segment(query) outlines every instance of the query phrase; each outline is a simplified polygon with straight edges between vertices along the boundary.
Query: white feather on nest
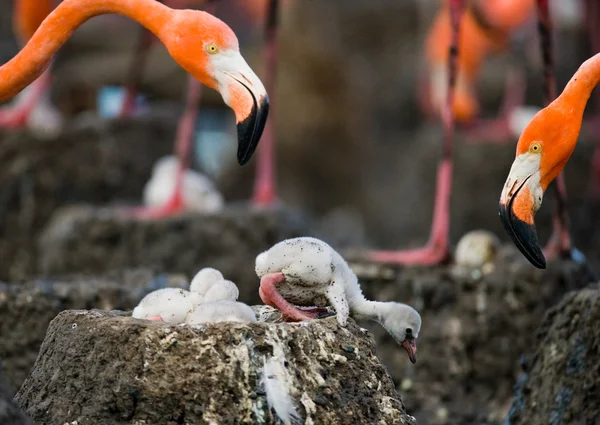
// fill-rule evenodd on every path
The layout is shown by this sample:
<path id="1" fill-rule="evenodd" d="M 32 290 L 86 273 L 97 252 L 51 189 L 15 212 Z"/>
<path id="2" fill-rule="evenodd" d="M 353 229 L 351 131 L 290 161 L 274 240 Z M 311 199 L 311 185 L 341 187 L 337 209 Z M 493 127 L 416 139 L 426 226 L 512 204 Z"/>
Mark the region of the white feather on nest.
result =
<path id="1" fill-rule="evenodd" d="M 285 425 L 297 424 L 302 423 L 301 418 L 297 413 L 294 401 L 290 393 L 291 388 L 289 375 L 284 365 L 284 361 L 283 352 L 277 353 L 274 346 L 274 356 L 268 359 L 265 357 L 262 377 L 261 382 L 266 393 L 269 408 L 274 410 L 277 415 Z"/>

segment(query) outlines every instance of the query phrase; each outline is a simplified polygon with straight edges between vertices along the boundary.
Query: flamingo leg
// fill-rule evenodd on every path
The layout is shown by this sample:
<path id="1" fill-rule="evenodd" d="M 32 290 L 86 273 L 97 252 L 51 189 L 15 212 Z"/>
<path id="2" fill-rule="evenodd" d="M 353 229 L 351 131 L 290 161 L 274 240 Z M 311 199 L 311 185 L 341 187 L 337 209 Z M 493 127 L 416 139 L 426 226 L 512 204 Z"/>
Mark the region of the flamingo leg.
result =
<path id="1" fill-rule="evenodd" d="M 280 310 L 285 321 L 303 321 L 316 319 L 317 317 L 316 313 L 301 310 L 287 301 L 277 290 L 276 285 L 286 280 L 282 272 L 277 273 L 271 273 L 266 275 L 261 278 L 259 294 L 264 303 Z"/>
<path id="2" fill-rule="evenodd" d="M 135 208 L 133 213 L 136 218 L 143 219 L 154 219 L 161 218 L 177 214 L 183 212 L 185 206 L 183 198 L 183 175 L 191 162 L 192 144 L 195 122 L 198 110 L 197 106 L 201 97 L 201 85 L 192 76 L 188 76 L 185 110 L 179 121 L 178 126 L 175 145 L 176 154 L 179 158 L 179 166 L 176 176 L 176 181 L 173 193 L 167 203 L 158 207 L 143 207 Z"/>
<path id="3" fill-rule="evenodd" d="M 149 50 L 155 40 L 154 34 L 142 27 L 132 62 L 131 62 L 125 87 L 126 89 L 126 94 L 119 115 L 120 118 L 130 117 L 134 113 L 135 107 L 135 102 L 137 94 L 137 87 L 140 83 L 142 72 L 147 60 Z"/>
<path id="4" fill-rule="evenodd" d="M 22 92 L 7 106 L 0 108 L 0 127 L 16 129 L 26 127 L 28 122 L 29 117 L 34 109 L 51 87 L 51 74 L 49 68 L 28 87 Z"/>
<path id="5" fill-rule="evenodd" d="M 373 251 L 368 253 L 368 257 L 371 261 L 407 265 L 434 265 L 445 261 L 449 255 L 449 237 L 450 201 L 452 178 L 452 140 L 454 135 L 455 119 L 452 107 L 456 82 L 459 34 L 461 17 L 467 4 L 467 0 L 450 0 L 450 16 L 452 28 L 452 40 L 449 49 L 449 78 L 447 98 L 446 104 L 442 112 L 442 120 L 444 125 L 443 148 L 442 158 L 438 167 L 433 219 L 429 240 L 425 247 L 418 249 L 398 251 Z"/>
<path id="6" fill-rule="evenodd" d="M 569 230 L 569 221 L 566 206 L 567 198 L 566 187 L 563 172 L 556 178 L 556 182 L 553 184 L 555 196 L 555 206 L 553 218 L 553 232 L 548 242 L 543 251 L 545 258 L 555 258 L 560 257 L 573 258 L 573 248 Z M 554 67 L 552 39 L 552 25 L 549 12 L 548 0 L 537 0 L 538 23 L 543 61 L 544 86 L 546 101 L 546 106 L 557 97 L 557 89 L 555 76 L 553 67 Z"/>
<path id="7" fill-rule="evenodd" d="M 269 94 L 271 103 L 270 112 L 257 153 L 257 164 L 253 195 L 252 201 L 254 205 L 261 207 L 265 207 L 273 205 L 277 199 L 275 176 L 275 153 L 274 130 L 274 111 L 273 104 L 275 88 L 277 57 L 278 7 L 279 3 L 278 0 L 269 0 L 268 5 L 266 24 L 266 50 L 265 54 L 266 66 L 266 87 Z"/>
<path id="8" fill-rule="evenodd" d="M 591 201 L 592 217 L 599 217 L 600 207 L 600 138 L 596 138 L 600 131 L 600 102 L 600 96 L 596 91 L 591 95 L 594 97 L 595 115 L 588 122 L 589 133 L 595 138 L 596 144 L 592 160 L 589 188 L 590 186 L 589 195 Z M 600 17 L 600 8 L 596 0 L 586 0 L 587 31 L 589 36 L 592 53 L 595 54 L 600 51 L 600 29 L 597 24 Z M 597 219 L 593 224 L 597 224 Z"/>

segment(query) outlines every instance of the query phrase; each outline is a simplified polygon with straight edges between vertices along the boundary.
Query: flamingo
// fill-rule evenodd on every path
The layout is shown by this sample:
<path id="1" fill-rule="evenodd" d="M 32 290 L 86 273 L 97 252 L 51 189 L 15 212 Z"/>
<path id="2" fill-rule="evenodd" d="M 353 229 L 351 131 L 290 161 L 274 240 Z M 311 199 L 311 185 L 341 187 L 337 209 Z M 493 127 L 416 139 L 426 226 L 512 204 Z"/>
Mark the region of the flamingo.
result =
<path id="1" fill-rule="evenodd" d="M 448 72 L 447 94 L 445 107 L 441 110 L 444 129 L 442 145 L 443 150 L 441 160 L 437 172 L 436 190 L 432 225 L 429 240 L 424 248 L 399 251 L 371 251 L 367 253 L 367 257 L 370 261 L 408 265 L 434 265 L 445 261 L 449 254 L 449 206 L 451 190 L 452 172 L 452 143 L 455 122 L 454 95 L 457 77 L 457 63 L 460 56 L 460 48 L 459 39 L 461 27 L 461 17 L 467 5 L 467 0 L 449 0 L 449 14 L 447 18 L 450 22 L 451 31 L 451 41 L 448 50 Z"/>
<path id="2" fill-rule="evenodd" d="M 600 80 L 600 54 L 596 54 L 582 64 L 567 84 L 562 93 L 546 107 L 537 113 L 519 138 L 516 151 L 516 156 L 502 191 L 499 204 L 499 214 L 506 231 L 523 254 L 537 268 L 545 268 L 546 262 L 544 254 L 539 246 L 534 219 L 535 214 L 541 205 L 544 194 L 551 182 L 559 177 L 575 148 L 582 124 L 583 113 L 593 90 Z"/>
<path id="3" fill-rule="evenodd" d="M 148 219 L 159 218 L 176 214 L 186 210 L 186 205 L 183 193 L 183 179 L 187 169 L 190 165 L 190 159 L 192 151 L 192 138 L 197 109 L 201 94 L 201 87 L 195 79 L 189 78 L 187 85 L 184 113 L 179 121 L 176 137 L 175 147 L 180 163 L 176 176 L 176 182 L 167 202 L 159 206 L 147 206 L 134 209 L 133 213 L 137 218 Z M 263 136 L 262 147 L 258 151 L 257 173 L 255 179 L 253 203 L 258 206 L 264 207 L 272 205 L 276 199 L 274 168 L 273 114 L 271 111 L 271 119 L 266 124 Z M 278 0 L 267 0 L 266 31 L 266 81 L 269 94 L 274 90 L 274 82 L 276 71 L 276 47 Z M 126 99 L 120 116 L 126 116 L 131 113 L 135 98 L 135 85 L 139 77 L 139 70 L 143 65 L 146 56 L 146 52 L 150 46 L 153 38 L 146 33 L 141 38 L 136 54 L 132 63 Z M 166 0 L 165 4 L 172 7 L 184 7 L 189 3 L 185 0 Z M 257 9 L 253 6 L 248 13 L 256 18 Z M 215 7 L 213 2 L 207 6 L 212 13 Z M 202 0 L 203 4 L 209 3 L 209 0 Z M 250 5 L 257 5 L 251 1 Z"/>
<path id="4" fill-rule="evenodd" d="M 281 241 L 257 256 L 255 266 L 256 275 L 261 278 L 259 294 L 264 303 L 279 309 L 286 320 L 299 321 L 317 319 L 317 313 L 327 311 L 326 304 L 335 307 L 338 324 L 344 328 L 350 315 L 356 318 L 376 321 L 381 324 L 406 351 L 412 364 L 416 362 L 416 342 L 422 323 L 421 317 L 415 309 L 405 304 L 396 302 L 380 302 L 367 300 L 363 294 L 356 276 L 343 258 L 330 246 L 321 240 L 310 237 L 300 237 Z M 298 306 L 315 306 L 302 308 Z"/>
<path id="5" fill-rule="evenodd" d="M 82 23 L 95 16 L 110 13 L 117 13 L 135 20 L 148 29 L 162 41 L 176 62 L 201 83 L 219 92 L 228 106 L 235 112 L 238 134 L 237 160 L 241 166 L 249 161 L 257 146 L 263 131 L 268 114 L 269 102 L 267 93 L 262 83 L 240 54 L 238 41 L 233 31 L 226 24 L 209 13 L 192 10 L 175 10 L 153 0 L 120 1 L 116 0 L 65 0 L 44 20 L 30 40 L 16 56 L 0 68 L 0 102 L 12 98 L 43 73 L 48 66 L 53 55 Z"/>
<path id="6" fill-rule="evenodd" d="M 523 113 L 518 106 L 523 102 L 524 86 L 522 72 L 511 70 L 507 77 L 504 103 L 501 109 L 501 119 L 475 121 L 480 110 L 475 91 L 476 82 L 484 62 L 491 55 L 507 49 L 510 34 L 520 27 L 534 14 L 534 0 L 490 0 L 485 2 L 471 1 L 461 19 L 461 33 L 459 41 L 461 53 L 458 57 L 457 79 L 453 107 L 457 123 L 468 129 L 470 135 L 476 137 L 485 134 L 485 140 L 503 141 L 513 132 L 513 128 Z M 429 71 L 428 81 L 424 85 L 421 98 L 422 106 L 429 115 L 437 113 L 443 108 L 447 82 L 448 43 L 452 35 L 448 6 L 444 3 L 433 23 L 426 41 L 426 58 Z"/>
<path id="7" fill-rule="evenodd" d="M 0 109 L 0 127 L 13 128 L 29 127 L 38 137 L 53 137 L 62 129 L 63 117 L 50 101 L 50 90 L 52 78 L 50 71 L 46 70 L 24 91 L 9 105 Z M 21 45 L 25 45 L 31 38 L 44 19 L 49 15 L 54 8 L 54 0 L 16 0 L 13 7 L 13 23 L 18 40 Z"/>

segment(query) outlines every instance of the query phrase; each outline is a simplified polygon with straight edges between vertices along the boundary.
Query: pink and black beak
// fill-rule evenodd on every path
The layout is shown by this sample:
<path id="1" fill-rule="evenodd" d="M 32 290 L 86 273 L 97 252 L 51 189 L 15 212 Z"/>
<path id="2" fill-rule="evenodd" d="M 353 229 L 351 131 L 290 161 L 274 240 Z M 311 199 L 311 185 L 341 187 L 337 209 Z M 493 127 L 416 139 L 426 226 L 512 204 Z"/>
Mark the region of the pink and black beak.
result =
<path id="1" fill-rule="evenodd" d="M 546 269 L 546 260 L 539 244 L 535 225 L 533 217 L 535 212 L 534 201 L 527 183 L 531 176 L 529 176 L 521 182 L 515 180 L 513 185 L 506 187 L 502 194 L 499 206 L 499 216 L 506 231 L 522 254 L 526 257 L 531 264 L 538 268 L 542 269 Z"/>
<path id="2" fill-rule="evenodd" d="M 236 118 L 238 138 L 238 144 L 237 159 L 240 165 L 246 164 L 251 158 L 257 147 L 267 120 L 269 109 L 269 99 L 265 87 L 240 54 L 236 52 L 220 58 L 215 68 L 222 70 L 217 77 L 219 84 L 219 90 L 226 104 L 234 110 Z"/>
<path id="3" fill-rule="evenodd" d="M 414 364 L 415 364 L 417 360 L 416 357 L 417 348 L 416 343 L 416 339 L 411 335 L 406 335 L 405 339 L 404 340 L 400 345 L 404 348 L 408 355 L 410 361 Z"/>
<path id="4" fill-rule="evenodd" d="M 252 98 L 253 104 L 250 112 L 248 116 L 237 123 L 238 143 L 237 159 L 240 165 L 246 164 L 250 159 L 255 151 L 263 132 L 268 115 L 269 107 L 269 100 L 266 94 L 262 97 L 258 97 L 248 86 L 244 85 Z"/>

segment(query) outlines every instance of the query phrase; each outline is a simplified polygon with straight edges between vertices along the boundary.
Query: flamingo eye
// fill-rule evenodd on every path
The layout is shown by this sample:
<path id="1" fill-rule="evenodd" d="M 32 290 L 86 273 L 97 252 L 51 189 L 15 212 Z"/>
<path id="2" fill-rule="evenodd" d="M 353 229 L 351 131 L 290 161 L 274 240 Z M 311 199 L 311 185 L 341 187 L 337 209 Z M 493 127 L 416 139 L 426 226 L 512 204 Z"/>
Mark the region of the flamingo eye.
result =
<path id="1" fill-rule="evenodd" d="M 219 51 L 218 47 L 214 44 L 212 44 L 212 43 L 208 45 L 206 49 L 209 54 L 215 54 Z"/>
<path id="2" fill-rule="evenodd" d="M 538 142 L 534 142 L 536 143 L 532 143 L 529 147 L 529 152 L 534 154 L 541 153 L 542 149 L 542 147 L 540 143 Z"/>

